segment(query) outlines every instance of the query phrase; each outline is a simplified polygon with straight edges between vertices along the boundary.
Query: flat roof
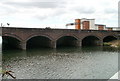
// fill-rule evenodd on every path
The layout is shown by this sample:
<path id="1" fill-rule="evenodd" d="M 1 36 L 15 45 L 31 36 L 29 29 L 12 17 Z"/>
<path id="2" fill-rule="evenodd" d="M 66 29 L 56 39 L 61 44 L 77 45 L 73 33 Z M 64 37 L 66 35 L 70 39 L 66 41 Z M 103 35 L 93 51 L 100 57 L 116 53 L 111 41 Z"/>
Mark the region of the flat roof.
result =
<path id="1" fill-rule="evenodd" d="M 82 18 L 81 19 L 91 20 L 95 20 L 96 19 L 92 19 Z"/>
<path id="2" fill-rule="evenodd" d="M 120 27 L 105 27 L 108 28 L 120 28 Z"/>
<path id="3" fill-rule="evenodd" d="M 94 25 L 101 26 L 105 26 L 107 25 L 101 24 L 96 24 Z"/>

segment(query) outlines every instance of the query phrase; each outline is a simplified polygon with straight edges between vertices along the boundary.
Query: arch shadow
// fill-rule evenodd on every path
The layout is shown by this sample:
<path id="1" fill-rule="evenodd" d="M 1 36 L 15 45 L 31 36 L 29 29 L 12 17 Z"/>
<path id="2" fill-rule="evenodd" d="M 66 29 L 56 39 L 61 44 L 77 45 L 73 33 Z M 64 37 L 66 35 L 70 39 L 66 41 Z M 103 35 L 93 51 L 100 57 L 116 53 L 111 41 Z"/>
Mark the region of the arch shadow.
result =
<path id="1" fill-rule="evenodd" d="M 27 49 L 34 48 L 44 48 L 52 46 L 51 45 L 51 41 L 53 40 L 49 37 L 44 35 L 35 35 L 30 37 L 29 37 L 26 42 L 26 47 Z"/>
<path id="2" fill-rule="evenodd" d="M 22 39 L 18 36 L 14 34 L 6 33 L 2 34 L 2 37 L 5 36 L 11 37 L 16 39 L 20 41 L 22 41 Z"/>
<path id="3" fill-rule="evenodd" d="M 60 36 L 56 41 L 56 47 L 70 47 L 79 46 L 77 45 L 79 40 L 77 40 L 79 39 L 74 36 L 67 35 L 65 36 Z"/>
<path id="4" fill-rule="evenodd" d="M 86 37 L 82 38 L 82 46 L 100 46 L 101 44 L 101 39 L 99 37 L 92 35 L 87 35 L 89 36 L 84 36 Z"/>
<path id="5" fill-rule="evenodd" d="M 119 39 L 115 36 L 113 35 L 107 35 L 109 36 L 105 36 L 103 39 L 103 42 L 108 42 Z"/>
<path id="6" fill-rule="evenodd" d="M 2 44 L 2 48 L 3 50 L 14 49 L 20 49 L 20 44 L 21 40 L 13 36 L 2 36 L 2 42 L 3 40 Z"/>

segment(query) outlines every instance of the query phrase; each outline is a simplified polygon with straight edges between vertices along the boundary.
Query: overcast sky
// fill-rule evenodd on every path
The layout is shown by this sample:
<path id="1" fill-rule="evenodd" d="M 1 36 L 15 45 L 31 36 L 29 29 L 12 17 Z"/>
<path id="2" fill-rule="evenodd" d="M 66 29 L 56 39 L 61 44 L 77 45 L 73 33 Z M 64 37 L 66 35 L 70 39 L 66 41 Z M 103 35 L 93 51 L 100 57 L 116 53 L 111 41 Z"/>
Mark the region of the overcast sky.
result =
<path id="1" fill-rule="evenodd" d="M 117 27 L 118 25 L 118 1 L 120 0 L 0 0 L 0 23 L 2 23 L 6 26 L 7 26 L 6 23 L 10 23 L 10 26 L 23 27 L 38 27 L 43 28 L 48 26 L 52 27 L 61 28 L 65 28 L 65 24 L 74 22 L 74 19 L 79 18 L 85 18 L 96 19 L 96 24 L 104 24 L 111 27 L 113 26 Z"/>

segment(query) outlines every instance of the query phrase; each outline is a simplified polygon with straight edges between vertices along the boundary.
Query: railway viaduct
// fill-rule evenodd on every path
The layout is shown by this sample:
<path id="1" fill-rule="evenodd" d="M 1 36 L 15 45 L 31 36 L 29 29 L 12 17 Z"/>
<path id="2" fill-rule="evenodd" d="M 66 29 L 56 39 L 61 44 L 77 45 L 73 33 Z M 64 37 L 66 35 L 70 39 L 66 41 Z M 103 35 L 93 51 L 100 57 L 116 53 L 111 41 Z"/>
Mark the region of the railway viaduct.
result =
<path id="1" fill-rule="evenodd" d="M 2 27 L 2 31 L 1 35 L 3 40 L 3 48 L 7 48 L 8 47 L 13 48 L 11 47 L 16 48 L 17 48 L 25 50 L 33 47 L 45 47 L 56 48 L 60 46 L 76 46 L 80 47 L 78 46 L 95 45 L 102 46 L 103 44 L 103 42 L 108 42 L 114 40 L 119 39 L 120 31 L 116 31 L 100 30 L 84 30 L 68 29 L 59 29 L 43 28 L 25 28 L 9 27 Z"/>

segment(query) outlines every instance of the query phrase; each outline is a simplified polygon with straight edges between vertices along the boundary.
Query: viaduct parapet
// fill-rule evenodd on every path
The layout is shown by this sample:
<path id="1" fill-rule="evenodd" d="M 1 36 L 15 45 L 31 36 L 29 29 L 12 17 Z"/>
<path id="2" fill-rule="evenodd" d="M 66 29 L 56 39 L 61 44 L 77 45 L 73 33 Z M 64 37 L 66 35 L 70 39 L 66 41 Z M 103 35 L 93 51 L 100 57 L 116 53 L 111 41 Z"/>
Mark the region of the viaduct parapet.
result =
<path id="1" fill-rule="evenodd" d="M 39 46 L 45 47 L 56 48 L 63 45 L 73 46 L 77 46 L 92 45 L 103 45 L 103 42 L 106 42 L 114 40 L 119 39 L 120 33 L 120 31 L 116 31 L 100 30 L 85 30 L 69 29 L 59 29 L 43 28 L 23 28 L 7 27 L 2 27 L 2 33 L 1 35 L 3 39 L 3 46 L 10 45 L 10 46 L 19 48 L 25 50 L 30 47 Z"/>

